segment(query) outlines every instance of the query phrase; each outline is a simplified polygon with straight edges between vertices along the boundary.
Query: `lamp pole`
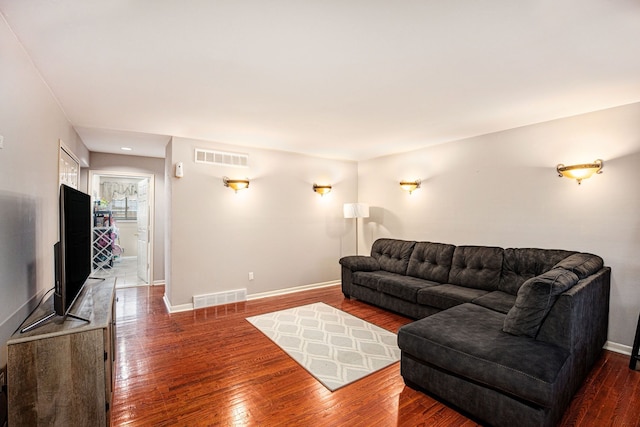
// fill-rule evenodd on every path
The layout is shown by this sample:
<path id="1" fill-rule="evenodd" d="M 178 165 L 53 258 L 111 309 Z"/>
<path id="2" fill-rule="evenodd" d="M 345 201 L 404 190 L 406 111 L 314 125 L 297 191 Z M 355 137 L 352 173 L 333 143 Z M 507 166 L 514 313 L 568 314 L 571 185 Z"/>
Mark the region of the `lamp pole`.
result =
<path id="1" fill-rule="evenodd" d="M 356 217 L 355 220 L 355 224 L 356 242 L 356 256 L 359 255 L 358 246 L 358 217 Z"/>

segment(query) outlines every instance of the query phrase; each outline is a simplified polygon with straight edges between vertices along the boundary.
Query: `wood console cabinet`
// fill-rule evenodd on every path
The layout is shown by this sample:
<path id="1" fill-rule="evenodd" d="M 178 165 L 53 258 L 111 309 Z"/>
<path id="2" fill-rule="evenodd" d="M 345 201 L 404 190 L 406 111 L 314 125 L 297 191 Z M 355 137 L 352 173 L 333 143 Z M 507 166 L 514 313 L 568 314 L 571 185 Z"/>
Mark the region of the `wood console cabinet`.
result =
<path id="1" fill-rule="evenodd" d="M 8 386 L 9 426 L 110 426 L 110 409 L 113 386 L 113 370 L 115 343 L 115 316 L 114 310 L 115 278 L 110 278 L 103 281 L 89 278 L 81 294 L 71 310 L 73 314 L 90 319 L 89 323 L 69 318 L 63 321 L 62 317 L 58 317 L 35 329 L 25 333 L 18 332 L 7 342 L 8 350 L 7 378 Z M 54 309 L 51 297 L 25 322 L 25 325 Z"/>

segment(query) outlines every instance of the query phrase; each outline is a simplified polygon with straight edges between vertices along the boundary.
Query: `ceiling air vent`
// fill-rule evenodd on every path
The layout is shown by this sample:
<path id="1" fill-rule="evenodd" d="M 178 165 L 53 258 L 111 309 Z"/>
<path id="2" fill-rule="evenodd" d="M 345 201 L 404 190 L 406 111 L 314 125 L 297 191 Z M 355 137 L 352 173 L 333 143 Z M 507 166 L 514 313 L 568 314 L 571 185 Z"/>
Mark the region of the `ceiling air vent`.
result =
<path id="1" fill-rule="evenodd" d="M 220 151 L 200 149 L 196 148 L 195 151 L 195 162 L 216 165 L 244 167 L 248 167 L 248 154 L 231 152 Z"/>

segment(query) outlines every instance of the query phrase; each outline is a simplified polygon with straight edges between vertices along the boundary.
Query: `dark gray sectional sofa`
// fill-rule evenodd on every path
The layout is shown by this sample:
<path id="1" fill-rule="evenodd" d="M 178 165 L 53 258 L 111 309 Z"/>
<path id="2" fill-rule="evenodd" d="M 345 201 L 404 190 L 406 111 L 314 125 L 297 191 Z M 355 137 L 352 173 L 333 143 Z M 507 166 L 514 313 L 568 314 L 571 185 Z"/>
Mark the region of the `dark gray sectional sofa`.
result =
<path id="1" fill-rule="evenodd" d="M 610 268 L 596 255 L 563 250 L 469 246 L 379 238 L 372 246 L 371 256 L 352 256 L 341 258 L 343 294 L 419 320 L 401 327 L 398 333 L 398 343 L 401 350 L 401 373 L 407 385 L 434 395 L 484 423 L 497 426 L 552 426 L 559 422 L 566 408 L 600 354 L 607 337 L 610 281 Z"/>

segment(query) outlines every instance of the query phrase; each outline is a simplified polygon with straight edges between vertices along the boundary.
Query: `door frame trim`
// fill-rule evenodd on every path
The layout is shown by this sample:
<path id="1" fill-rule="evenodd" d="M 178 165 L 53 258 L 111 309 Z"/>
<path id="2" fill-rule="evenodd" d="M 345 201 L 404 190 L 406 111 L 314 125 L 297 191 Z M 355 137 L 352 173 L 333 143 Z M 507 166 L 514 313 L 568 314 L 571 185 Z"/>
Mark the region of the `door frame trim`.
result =
<path id="1" fill-rule="evenodd" d="M 149 178 L 149 193 L 148 197 L 149 203 L 149 230 L 148 234 L 149 240 L 149 270 L 148 285 L 154 285 L 154 247 L 155 237 L 154 239 L 155 227 L 155 175 L 141 172 L 120 171 L 104 170 L 89 170 L 88 181 L 88 191 L 94 201 L 98 192 L 93 190 L 93 180 L 94 176 L 102 176 L 130 178 Z"/>

